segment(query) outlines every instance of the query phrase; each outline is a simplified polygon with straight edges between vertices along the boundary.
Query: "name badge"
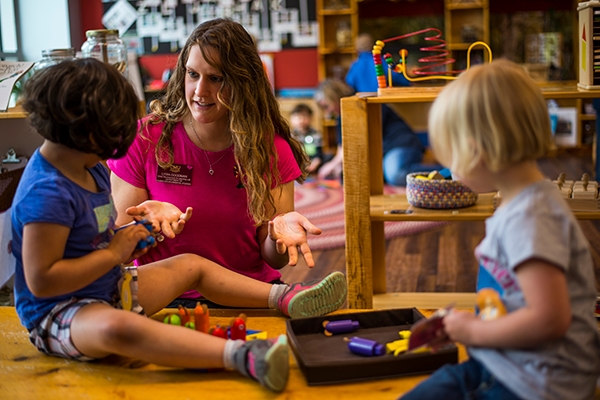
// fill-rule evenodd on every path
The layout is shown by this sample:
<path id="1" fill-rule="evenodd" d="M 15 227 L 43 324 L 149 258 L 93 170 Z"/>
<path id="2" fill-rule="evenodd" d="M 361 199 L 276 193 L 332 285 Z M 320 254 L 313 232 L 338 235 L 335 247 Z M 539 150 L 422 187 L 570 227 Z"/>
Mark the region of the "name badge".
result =
<path id="1" fill-rule="evenodd" d="M 192 184 L 192 178 L 193 166 L 189 165 L 173 164 L 170 168 L 166 169 L 159 166 L 157 172 L 156 181 L 164 183 L 180 185 L 191 186 Z"/>

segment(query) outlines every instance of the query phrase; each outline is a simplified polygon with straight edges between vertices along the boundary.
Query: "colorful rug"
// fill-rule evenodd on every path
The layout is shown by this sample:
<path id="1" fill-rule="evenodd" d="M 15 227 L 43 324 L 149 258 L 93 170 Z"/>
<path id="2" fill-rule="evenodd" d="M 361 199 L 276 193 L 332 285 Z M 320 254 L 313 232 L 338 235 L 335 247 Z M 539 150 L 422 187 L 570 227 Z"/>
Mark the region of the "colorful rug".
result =
<path id="1" fill-rule="evenodd" d="M 345 247 L 345 228 L 343 194 L 343 188 L 338 184 L 328 181 L 324 184 L 307 183 L 295 186 L 295 208 L 323 231 L 322 235 L 308 235 L 308 242 L 312 250 L 324 250 Z M 406 222 L 385 222 L 384 227 L 386 239 L 402 236 L 413 235 L 431 229 L 437 228 L 448 224 L 448 222 L 432 222 L 408 221 Z M 405 188 L 385 187 L 385 193 L 405 193 Z"/>

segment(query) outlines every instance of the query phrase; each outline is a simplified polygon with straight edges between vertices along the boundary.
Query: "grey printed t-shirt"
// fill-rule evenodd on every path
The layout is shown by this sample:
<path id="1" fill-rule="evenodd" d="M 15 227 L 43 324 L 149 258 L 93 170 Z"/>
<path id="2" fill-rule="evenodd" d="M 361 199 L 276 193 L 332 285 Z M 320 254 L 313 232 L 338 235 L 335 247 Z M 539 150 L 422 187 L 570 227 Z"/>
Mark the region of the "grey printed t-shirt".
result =
<path id="1" fill-rule="evenodd" d="M 524 297 L 517 280 L 514 269 L 524 262 L 533 258 L 544 260 L 563 270 L 566 276 L 572 315 L 572 322 L 565 336 L 558 340 L 527 349 L 468 348 L 470 356 L 480 361 L 496 378 L 517 395 L 525 399 L 570 400 L 593 398 L 596 379 L 600 373 L 600 336 L 593 312 L 596 298 L 594 269 L 588 243 L 577 221 L 554 184 L 549 181 L 540 181 L 528 187 L 509 203 L 502 206 L 486 222 L 486 235 L 475 251 L 479 263 L 478 288 L 493 287 L 500 294 L 509 313 L 525 306 Z"/>

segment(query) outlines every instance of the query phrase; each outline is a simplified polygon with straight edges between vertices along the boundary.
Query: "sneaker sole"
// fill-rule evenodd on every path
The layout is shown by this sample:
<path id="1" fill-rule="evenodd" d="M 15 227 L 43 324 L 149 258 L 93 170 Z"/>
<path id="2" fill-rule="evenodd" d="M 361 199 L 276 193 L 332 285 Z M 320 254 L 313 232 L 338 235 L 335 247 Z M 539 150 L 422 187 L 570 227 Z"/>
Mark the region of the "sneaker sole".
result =
<path id="1" fill-rule="evenodd" d="M 346 300 L 347 292 L 347 284 L 345 275 L 340 272 L 334 272 L 313 287 L 297 294 L 288 304 L 288 311 L 291 318 L 296 318 L 320 316 L 334 311 L 340 308 Z"/>
<path id="2" fill-rule="evenodd" d="M 264 379 L 264 385 L 269 389 L 276 392 L 282 392 L 287 383 L 289 374 L 289 349 L 286 335 L 280 335 L 277 340 L 269 349 L 265 354 L 265 360 L 268 365 L 268 371 Z"/>

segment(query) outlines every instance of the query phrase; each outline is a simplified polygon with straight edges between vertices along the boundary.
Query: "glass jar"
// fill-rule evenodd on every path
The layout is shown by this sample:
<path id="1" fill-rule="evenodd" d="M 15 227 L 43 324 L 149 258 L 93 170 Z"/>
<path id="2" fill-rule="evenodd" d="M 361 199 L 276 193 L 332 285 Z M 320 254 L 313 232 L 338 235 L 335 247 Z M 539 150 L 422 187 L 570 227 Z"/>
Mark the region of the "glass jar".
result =
<path id="1" fill-rule="evenodd" d="M 342 21 L 337 24 L 336 39 L 337 47 L 341 49 L 353 46 L 352 31 L 349 22 L 345 21 Z"/>
<path id="2" fill-rule="evenodd" d="M 48 67 L 59 63 L 65 60 L 72 60 L 76 58 L 75 56 L 76 54 L 74 48 L 66 48 L 64 49 L 56 49 L 42 50 L 42 59 L 35 64 L 33 69 L 35 73 L 36 72 L 43 69 Z"/>
<path id="3" fill-rule="evenodd" d="M 124 42 L 118 37 L 118 30 L 98 29 L 100 30 L 88 30 L 86 33 L 87 40 L 83 44 L 81 50 L 83 57 L 87 57 L 95 58 L 106 63 L 114 66 L 125 76 L 127 76 L 127 48 Z"/>

